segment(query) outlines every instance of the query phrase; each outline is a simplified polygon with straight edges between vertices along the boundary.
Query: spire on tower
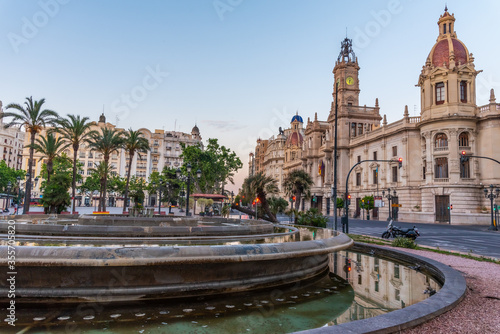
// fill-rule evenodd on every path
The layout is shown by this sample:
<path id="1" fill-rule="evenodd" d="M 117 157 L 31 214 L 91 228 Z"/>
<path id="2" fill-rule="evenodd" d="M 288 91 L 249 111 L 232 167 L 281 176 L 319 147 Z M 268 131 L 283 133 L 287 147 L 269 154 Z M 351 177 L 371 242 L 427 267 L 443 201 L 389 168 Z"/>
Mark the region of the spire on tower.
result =
<path id="1" fill-rule="evenodd" d="M 355 54 L 352 48 L 352 39 L 348 39 L 347 36 L 341 43 L 341 50 L 338 58 L 338 62 L 344 61 L 347 62 L 352 61 L 353 63 L 356 59 L 356 58 Z"/>

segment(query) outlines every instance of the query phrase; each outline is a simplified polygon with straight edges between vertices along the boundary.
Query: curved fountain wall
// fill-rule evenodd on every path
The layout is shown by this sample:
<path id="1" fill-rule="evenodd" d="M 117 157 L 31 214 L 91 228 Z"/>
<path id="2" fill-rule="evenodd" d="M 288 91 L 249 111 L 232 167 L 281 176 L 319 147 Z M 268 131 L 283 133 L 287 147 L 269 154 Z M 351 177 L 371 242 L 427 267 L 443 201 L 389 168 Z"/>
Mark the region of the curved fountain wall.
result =
<path id="1" fill-rule="evenodd" d="M 292 283 L 324 274 L 328 269 L 328 254 L 350 247 L 354 242 L 344 234 L 324 230 L 331 234 L 323 239 L 280 243 L 236 244 L 189 246 L 174 245 L 170 246 L 90 247 L 28 246 L 16 247 L 16 302 L 40 302 L 125 301 L 159 299 L 220 294 L 268 288 Z M 259 238 L 271 235 L 261 233 L 274 229 L 275 225 L 259 222 L 251 222 L 241 225 L 234 221 L 217 221 L 209 218 L 176 220 L 165 218 L 154 220 L 132 221 L 107 217 L 83 217 L 78 222 L 86 225 L 52 224 L 16 224 L 16 230 L 41 234 L 63 234 L 73 231 L 75 235 L 95 235 L 120 237 L 125 244 L 127 239 L 121 236 L 128 230 L 128 235 L 146 235 L 158 237 L 196 237 L 214 235 L 218 238 L 226 232 L 234 239 L 236 235 L 256 234 Z M 6 265 L 7 247 L 3 245 L 0 249 L 0 265 Z M 6 296 L 6 277 L 0 281 L 2 296 Z M 288 233 L 297 233 L 288 226 Z"/>

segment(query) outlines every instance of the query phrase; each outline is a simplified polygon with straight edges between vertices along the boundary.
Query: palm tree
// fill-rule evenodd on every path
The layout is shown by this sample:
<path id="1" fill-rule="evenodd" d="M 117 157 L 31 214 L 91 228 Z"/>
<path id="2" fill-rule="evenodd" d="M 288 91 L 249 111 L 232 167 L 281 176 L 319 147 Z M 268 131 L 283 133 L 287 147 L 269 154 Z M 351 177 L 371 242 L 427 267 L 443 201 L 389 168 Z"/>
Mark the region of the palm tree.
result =
<path id="1" fill-rule="evenodd" d="M 104 206 L 102 210 L 103 212 L 105 209 L 105 205 L 104 204 L 106 202 L 101 199 L 105 199 L 107 183 L 107 180 L 110 176 L 111 172 L 114 167 L 109 164 L 109 163 L 105 161 L 102 161 L 95 164 L 95 168 L 92 168 L 91 171 L 92 174 L 96 174 L 98 178 L 100 187 L 100 194 L 99 211 L 101 211 L 101 202 L 102 202 Z"/>
<path id="2" fill-rule="evenodd" d="M 87 116 L 82 118 L 78 115 L 68 115 L 67 118 L 60 120 L 58 123 L 60 127 L 56 128 L 55 131 L 61 134 L 62 138 L 69 143 L 68 146 L 71 145 L 73 150 L 73 163 L 72 186 L 72 197 L 73 201 L 72 208 L 72 212 L 75 212 L 76 179 L 77 167 L 77 154 L 81 144 L 88 142 L 92 135 L 97 134 L 96 130 L 91 130 L 92 123 Z"/>
<path id="3" fill-rule="evenodd" d="M 122 132 L 116 129 L 112 129 L 105 127 L 101 129 L 101 133 L 96 132 L 90 135 L 89 147 L 94 149 L 99 152 L 103 155 L 103 161 L 107 166 L 112 167 L 109 164 L 110 155 L 115 152 L 117 152 L 123 147 L 123 143 Z M 105 174 L 103 182 L 101 185 L 101 191 L 102 195 L 100 199 L 99 206 L 100 211 L 106 211 L 105 197 L 106 199 L 107 174 Z"/>
<path id="4" fill-rule="evenodd" d="M 50 177 L 53 172 L 53 161 L 65 148 L 69 146 L 61 137 L 56 138 L 52 133 L 47 133 L 45 137 L 41 137 L 37 138 L 35 143 L 27 146 L 31 149 L 32 148 L 37 152 L 43 155 L 40 159 L 40 161 L 45 158 L 47 158 L 47 164 L 46 162 L 47 170 L 47 184 L 51 183 L 50 182 Z"/>
<path id="5" fill-rule="evenodd" d="M 127 173 L 127 177 L 125 189 L 124 200 L 123 212 L 125 213 L 127 208 L 128 200 L 128 194 L 132 163 L 135 154 L 136 152 L 140 158 L 142 153 L 146 153 L 150 149 L 148 139 L 144 138 L 142 133 L 138 131 L 134 131 L 130 129 L 124 133 L 124 141 L 123 146 L 125 150 L 128 155 L 129 160 Z"/>
<path id="6" fill-rule="evenodd" d="M 308 194 L 313 183 L 313 181 L 311 177 L 308 173 L 303 170 L 293 170 L 285 179 L 283 185 L 287 196 L 296 196 L 295 209 L 299 210 L 301 199 L 302 194 Z"/>
<path id="7" fill-rule="evenodd" d="M 269 220 L 273 222 L 277 222 L 275 215 L 271 212 L 267 198 L 267 195 L 275 194 L 279 191 L 276 180 L 269 176 L 266 176 L 261 172 L 248 177 L 244 181 L 242 187 L 243 192 L 247 195 L 248 198 L 254 198 L 255 195 L 262 204 L 262 208 L 269 218 Z"/>
<path id="8" fill-rule="evenodd" d="M 33 160 L 34 150 L 33 146 L 35 142 L 36 135 L 49 124 L 53 124 L 55 120 L 59 117 L 56 112 L 48 109 L 42 109 L 45 99 L 34 101 L 32 97 L 27 97 L 24 106 L 18 104 L 12 103 L 6 106 L 6 109 L 14 109 L 17 111 L 0 113 L 0 118 L 12 117 L 11 121 L 5 125 L 5 128 L 16 126 L 24 126 L 26 132 L 30 134 L 30 145 L 32 145 L 29 150 L 28 172 L 27 185 L 25 193 L 24 213 L 28 212 L 31 199 L 31 180 L 33 176 Z"/>

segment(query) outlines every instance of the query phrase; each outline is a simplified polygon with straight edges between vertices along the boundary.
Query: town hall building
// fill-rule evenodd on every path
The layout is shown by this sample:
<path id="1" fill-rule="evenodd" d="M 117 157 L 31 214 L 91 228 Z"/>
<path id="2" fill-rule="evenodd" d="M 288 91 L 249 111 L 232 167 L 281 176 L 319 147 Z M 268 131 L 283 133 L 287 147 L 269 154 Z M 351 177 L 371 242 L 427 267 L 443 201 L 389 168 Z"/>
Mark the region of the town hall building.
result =
<path id="1" fill-rule="evenodd" d="M 407 106 L 402 109 L 402 119 L 390 124 L 381 114 L 377 99 L 372 107 L 359 105 L 359 65 L 350 40 L 346 38 L 341 45 L 341 50 L 333 70 L 334 78 L 333 101 L 328 120 L 322 121 L 316 117 L 304 123 L 299 115 L 293 117 L 290 128 L 267 140 L 260 140 L 250 162 L 250 172 L 261 172 L 276 178 L 280 187 L 280 196 L 285 197 L 282 182 L 293 169 L 304 169 L 312 178 L 311 198 L 305 199 L 304 208 L 316 207 L 324 214 L 333 216 L 332 190 L 333 186 L 335 103 L 337 101 L 337 167 L 337 196 L 342 198 L 346 187 L 346 178 L 352 166 L 363 160 L 372 160 L 358 164 L 350 174 L 348 186 L 351 197 L 350 216 L 361 216 L 360 200 L 366 196 L 383 196 L 385 207 L 375 208 L 372 213 L 376 219 L 386 219 L 390 213 L 399 220 L 429 222 L 449 222 L 451 217 L 452 224 L 467 223 L 490 224 L 490 199 L 485 197 L 485 190 L 500 188 L 500 164 L 490 160 L 475 157 L 487 157 L 500 160 L 500 110 L 492 88 L 488 105 L 477 106 L 476 97 L 476 77 L 481 71 L 475 69 L 473 56 L 455 32 L 455 17 L 446 10 L 438 20 L 439 33 L 436 41 L 424 63 L 417 83 L 421 97 L 421 112 L 419 117 L 410 117 Z M 473 157 L 464 163 L 459 160 L 462 152 Z M 392 196 L 391 202 L 401 207 L 388 207 L 387 194 Z M 402 168 L 397 162 L 402 157 Z"/>

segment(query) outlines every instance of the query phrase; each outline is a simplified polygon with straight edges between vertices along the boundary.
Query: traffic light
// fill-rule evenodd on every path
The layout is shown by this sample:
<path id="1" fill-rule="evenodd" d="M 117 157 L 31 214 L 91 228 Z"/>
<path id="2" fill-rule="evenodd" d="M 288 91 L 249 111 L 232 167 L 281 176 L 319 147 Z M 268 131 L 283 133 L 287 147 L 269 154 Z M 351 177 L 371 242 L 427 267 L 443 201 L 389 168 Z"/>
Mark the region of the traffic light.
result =
<path id="1" fill-rule="evenodd" d="M 350 205 L 351 199 L 351 195 L 348 195 L 347 198 L 347 204 Z"/>
<path id="2" fill-rule="evenodd" d="M 460 163 L 463 164 L 468 161 L 469 161 L 469 157 L 465 155 L 467 154 L 465 153 L 467 152 L 463 151 L 461 153 L 460 159 Z"/>
<path id="3" fill-rule="evenodd" d="M 296 196 L 293 196 L 292 199 L 295 203 L 296 200 Z"/>
<path id="4" fill-rule="evenodd" d="M 498 207 L 497 208 L 497 204 L 494 204 L 493 209 L 495 211 L 497 211 Z"/>
<path id="5" fill-rule="evenodd" d="M 351 272 L 352 268 L 351 265 L 351 260 L 347 259 L 346 258 L 346 262 L 344 268 L 343 268 L 346 273 L 347 273 Z"/>
<path id="6" fill-rule="evenodd" d="M 401 157 L 399 157 L 398 162 L 398 167 L 401 168 L 402 166 L 403 158 Z"/>
<path id="7" fill-rule="evenodd" d="M 451 203 L 449 209 L 452 210 L 453 209 L 453 205 Z"/>
<path id="8" fill-rule="evenodd" d="M 317 197 L 315 195 L 313 198 L 313 202 L 316 202 L 317 201 Z"/>

